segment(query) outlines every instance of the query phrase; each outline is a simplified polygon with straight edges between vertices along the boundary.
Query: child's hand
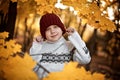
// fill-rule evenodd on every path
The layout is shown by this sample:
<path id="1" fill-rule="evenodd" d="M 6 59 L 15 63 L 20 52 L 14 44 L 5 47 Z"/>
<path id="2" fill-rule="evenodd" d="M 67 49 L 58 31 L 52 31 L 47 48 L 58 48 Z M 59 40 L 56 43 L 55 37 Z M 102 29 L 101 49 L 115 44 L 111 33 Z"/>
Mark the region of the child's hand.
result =
<path id="1" fill-rule="evenodd" d="M 69 35 L 72 35 L 70 34 L 74 33 L 75 29 L 71 27 L 70 27 L 66 29 L 66 33 Z"/>
<path id="2" fill-rule="evenodd" d="M 43 42 L 43 40 L 42 36 L 38 35 L 40 36 L 38 36 L 32 41 L 37 42 Z"/>

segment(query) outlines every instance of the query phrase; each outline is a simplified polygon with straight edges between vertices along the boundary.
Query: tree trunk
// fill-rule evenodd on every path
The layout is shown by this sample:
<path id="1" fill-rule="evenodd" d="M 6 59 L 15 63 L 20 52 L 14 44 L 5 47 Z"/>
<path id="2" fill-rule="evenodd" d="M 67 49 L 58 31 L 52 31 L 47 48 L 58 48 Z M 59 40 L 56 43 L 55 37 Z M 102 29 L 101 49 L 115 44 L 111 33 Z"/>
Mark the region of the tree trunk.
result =
<path id="1" fill-rule="evenodd" d="M 1 10 L 0 12 L 0 32 L 4 32 L 5 31 L 9 32 L 9 36 L 7 40 L 12 39 L 13 39 L 14 31 L 16 18 L 17 12 L 17 2 L 14 2 L 14 3 L 10 1 L 9 6 L 8 12 L 6 16 L 4 13 L 3 14 Z M 5 17 L 4 18 L 4 16 L 5 16 Z"/>

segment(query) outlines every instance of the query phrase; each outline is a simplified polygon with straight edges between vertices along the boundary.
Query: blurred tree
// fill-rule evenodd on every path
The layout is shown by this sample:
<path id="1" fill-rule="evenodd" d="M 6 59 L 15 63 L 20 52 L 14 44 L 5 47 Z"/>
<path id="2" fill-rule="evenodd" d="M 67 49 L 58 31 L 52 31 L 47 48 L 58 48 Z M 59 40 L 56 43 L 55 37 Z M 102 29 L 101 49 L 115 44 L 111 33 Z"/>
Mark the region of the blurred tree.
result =
<path id="1" fill-rule="evenodd" d="M 14 32 L 16 19 L 17 11 L 17 2 L 13 2 L 9 0 L 1 0 L 0 9 L 0 32 L 6 31 L 10 33 L 8 38 L 6 39 L 10 40 L 8 39 L 13 39 Z"/>

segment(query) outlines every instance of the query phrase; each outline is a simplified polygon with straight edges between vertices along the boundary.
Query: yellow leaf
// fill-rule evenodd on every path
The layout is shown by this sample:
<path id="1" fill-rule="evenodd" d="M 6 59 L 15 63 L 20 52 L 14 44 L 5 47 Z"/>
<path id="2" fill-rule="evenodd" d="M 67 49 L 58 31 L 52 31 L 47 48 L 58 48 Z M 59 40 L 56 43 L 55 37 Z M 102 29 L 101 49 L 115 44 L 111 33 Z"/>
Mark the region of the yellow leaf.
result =
<path id="1" fill-rule="evenodd" d="M 93 78 L 93 80 L 104 80 L 105 75 L 101 74 L 95 72 L 92 76 Z"/>
<path id="2" fill-rule="evenodd" d="M 7 80 L 38 80 L 37 75 L 34 73 L 33 68 L 35 65 L 36 64 L 30 56 L 26 53 L 24 57 L 22 58 L 19 56 L 11 57 L 10 56 L 8 60 L 4 61 L 4 65 L 5 64 L 2 70 L 4 73 L 4 78 Z"/>
<path id="3" fill-rule="evenodd" d="M 79 68 L 78 66 L 77 68 L 78 63 L 76 62 L 69 62 L 69 63 L 65 65 L 64 69 L 60 72 L 53 72 L 48 75 L 48 76 L 43 79 L 44 80 L 100 80 L 98 79 L 97 78 L 97 77 L 101 79 L 102 80 L 104 80 L 104 78 L 103 74 L 97 73 L 96 73 L 92 75 L 91 72 L 87 71 L 86 71 L 84 67 Z"/>
<path id="4" fill-rule="evenodd" d="M 81 25 L 85 25 L 88 21 L 88 19 L 82 19 Z"/>
<path id="5" fill-rule="evenodd" d="M 56 2 L 57 4 L 57 0 L 34 0 L 36 1 L 38 6 L 37 9 L 37 14 L 44 15 L 46 13 L 52 13 L 59 14 L 60 13 L 60 9 L 56 8 L 55 7 Z"/>
<path id="6" fill-rule="evenodd" d="M 5 80 L 38 80 L 38 78 L 34 71 L 33 70 L 33 69 L 36 64 L 35 60 L 34 62 L 31 56 L 29 56 L 26 52 L 24 56 L 25 57 L 21 57 L 19 56 L 15 53 L 20 52 L 21 52 L 21 47 L 18 43 L 17 45 L 15 40 L 11 40 L 7 41 L 3 40 L 7 37 L 5 37 L 3 36 L 1 41 L 0 39 L 0 43 L 2 43 L 2 45 L 0 45 L 0 79 Z M 3 34 L 5 35 L 7 33 L 0 33 L 0 35 Z M 17 55 L 12 56 L 9 55 L 12 55 L 15 54 Z"/>
<path id="7" fill-rule="evenodd" d="M 21 45 L 17 44 L 16 44 L 15 40 L 12 40 L 4 42 L 2 46 L 0 48 L 1 49 L 0 52 L 0 57 L 8 58 L 9 56 L 17 53 L 17 52 L 21 52 Z"/>
<path id="8" fill-rule="evenodd" d="M 112 31 L 116 30 L 116 28 L 114 24 L 115 23 L 106 18 L 106 16 L 102 16 L 101 14 L 101 10 L 100 9 L 97 5 L 97 4 L 93 2 L 89 3 L 91 2 L 87 2 L 87 0 L 62 0 L 62 2 L 64 5 L 71 6 L 77 11 L 78 11 L 78 16 L 79 14 L 80 18 L 85 19 L 87 19 L 87 23 L 95 28 L 99 29 L 103 31 L 108 30 L 106 31 L 114 32 Z M 84 23 L 84 19 L 82 23 L 83 25 Z M 85 22 L 86 24 L 86 21 Z"/>
<path id="9" fill-rule="evenodd" d="M 6 32 L 1 32 L 0 35 L 0 39 L 3 39 L 8 38 L 8 34 L 10 33 Z"/>

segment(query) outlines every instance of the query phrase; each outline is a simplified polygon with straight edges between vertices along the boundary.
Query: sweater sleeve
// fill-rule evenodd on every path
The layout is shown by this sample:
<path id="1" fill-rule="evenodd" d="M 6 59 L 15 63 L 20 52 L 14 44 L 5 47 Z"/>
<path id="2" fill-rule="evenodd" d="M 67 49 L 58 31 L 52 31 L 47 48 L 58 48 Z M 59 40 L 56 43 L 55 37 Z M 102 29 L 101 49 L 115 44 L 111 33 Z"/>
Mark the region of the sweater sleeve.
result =
<path id="1" fill-rule="evenodd" d="M 88 64 L 91 60 L 90 53 L 87 47 L 86 46 L 85 42 L 82 40 L 77 31 L 74 32 L 74 33 L 69 36 L 68 37 L 68 38 L 72 44 L 73 44 L 76 49 L 74 52 L 73 56 L 73 60 L 79 62 L 81 64 Z"/>
<path id="2" fill-rule="evenodd" d="M 32 57 L 35 61 L 39 62 L 39 61 L 41 57 L 40 53 L 39 53 L 42 47 L 42 44 L 37 42 L 33 42 L 32 45 L 32 47 L 30 49 L 30 56 L 32 56 Z"/>

